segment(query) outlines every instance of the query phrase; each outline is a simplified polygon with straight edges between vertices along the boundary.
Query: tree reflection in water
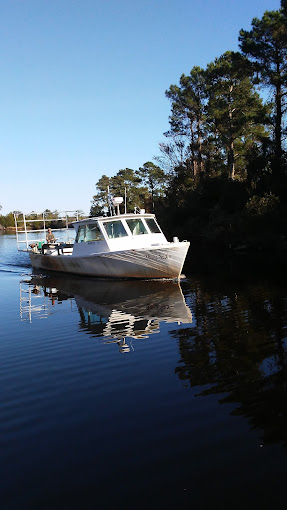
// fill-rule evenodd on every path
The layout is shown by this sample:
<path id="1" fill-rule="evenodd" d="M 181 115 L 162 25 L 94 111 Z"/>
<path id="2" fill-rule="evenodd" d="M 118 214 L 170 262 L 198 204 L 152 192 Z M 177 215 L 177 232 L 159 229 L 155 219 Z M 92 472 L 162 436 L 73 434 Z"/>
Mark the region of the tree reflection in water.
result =
<path id="1" fill-rule="evenodd" d="M 192 327 L 176 330 L 171 333 L 179 342 L 180 361 L 175 371 L 180 379 L 190 386 L 205 386 L 198 395 L 221 394 L 219 402 L 237 404 L 231 414 L 246 416 L 252 428 L 263 429 L 262 443 L 282 442 L 287 446 L 287 361 L 286 354 L 287 302 L 287 289 L 280 284 L 259 283 L 249 283 L 248 286 L 238 283 L 228 283 L 216 280 L 205 280 L 200 278 L 184 286 L 186 297 L 193 301 L 192 309 L 195 320 Z"/>

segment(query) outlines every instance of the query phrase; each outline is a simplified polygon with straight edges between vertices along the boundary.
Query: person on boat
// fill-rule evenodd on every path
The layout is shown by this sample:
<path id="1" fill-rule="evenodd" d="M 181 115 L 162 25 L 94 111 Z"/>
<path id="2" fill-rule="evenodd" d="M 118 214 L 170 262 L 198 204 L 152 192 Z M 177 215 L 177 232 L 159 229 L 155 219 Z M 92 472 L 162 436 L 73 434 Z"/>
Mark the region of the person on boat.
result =
<path id="1" fill-rule="evenodd" d="M 48 228 L 48 232 L 46 236 L 47 243 L 50 244 L 55 242 L 56 240 L 54 235 L 51 230 L 51 228 Z"/>

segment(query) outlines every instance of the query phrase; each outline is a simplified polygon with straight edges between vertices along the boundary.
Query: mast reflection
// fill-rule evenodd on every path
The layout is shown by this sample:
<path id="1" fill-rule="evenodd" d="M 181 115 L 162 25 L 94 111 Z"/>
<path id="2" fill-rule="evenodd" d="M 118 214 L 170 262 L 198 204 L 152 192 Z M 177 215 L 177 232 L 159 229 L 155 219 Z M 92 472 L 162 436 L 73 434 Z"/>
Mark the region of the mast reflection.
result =
<path id="1" fill-rule="evenodd" d="M 57 275 L 34 275 L 30 280 L 21 282 L 20 287 L 20 312 L 21 320 L 33 321 L 37 318 L 42 319 L 53 313 L 58 304 L 70 299 L 72 307 L 76 304 L 80 316 L 79 329 L 97 337 L 104 337 L 106 343 L 117 343 L 121 353 L 129 352 L 132 347 L 131 341 L 127 342 L 127 339 L 144 339 L 160 331 L 160 323 L 192 323 L 192 314 L 186 304 L 179 284 L 171 281 L 119 281 L 103 280 Z"/>

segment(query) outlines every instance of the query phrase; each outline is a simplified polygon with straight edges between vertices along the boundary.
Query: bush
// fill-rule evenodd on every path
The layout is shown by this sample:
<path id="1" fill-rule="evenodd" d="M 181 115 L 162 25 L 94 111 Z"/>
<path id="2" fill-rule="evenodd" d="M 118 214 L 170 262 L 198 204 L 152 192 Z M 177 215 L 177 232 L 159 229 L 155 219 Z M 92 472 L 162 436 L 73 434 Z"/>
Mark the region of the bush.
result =
<path id="1" fill-rule="evenodd" d="M 265 193 L 262 197 L 255 195 L 251 197 L 248 201 L 246 205 L 246 209 L 248 213 L 255 217 L 271 216 L 275 216 L 279 213 L 280 199 L 275 195 L 271 193 Z"/>

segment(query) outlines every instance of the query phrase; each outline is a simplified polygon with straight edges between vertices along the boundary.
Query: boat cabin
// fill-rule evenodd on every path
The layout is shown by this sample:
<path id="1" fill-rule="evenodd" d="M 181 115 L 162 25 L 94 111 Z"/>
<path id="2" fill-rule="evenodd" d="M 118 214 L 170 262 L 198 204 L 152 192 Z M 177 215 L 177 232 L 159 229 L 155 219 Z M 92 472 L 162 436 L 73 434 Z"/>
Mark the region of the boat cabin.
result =
<path id="1" fill-rule="evenodd" d="M 72 223 L 76 231 L 76 236 L 73 251 L 73 256 L 89 254 L 92 252 L 97 253 L 130 249 L 135 249 L 166 244 L 167 240 L 160 228 L 153 214 L 141 213 L 143 214 L 122 214 L 117 216 L 92 218 Z"/>

